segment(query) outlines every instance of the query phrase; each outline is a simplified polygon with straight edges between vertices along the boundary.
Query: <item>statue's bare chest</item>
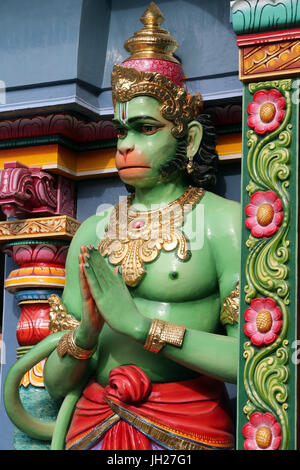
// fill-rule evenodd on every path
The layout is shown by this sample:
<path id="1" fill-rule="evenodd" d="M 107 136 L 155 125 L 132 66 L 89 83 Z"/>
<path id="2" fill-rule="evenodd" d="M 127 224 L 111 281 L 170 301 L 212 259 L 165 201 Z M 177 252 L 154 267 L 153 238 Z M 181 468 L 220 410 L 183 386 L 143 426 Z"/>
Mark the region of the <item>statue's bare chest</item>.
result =
<path id="1" fill-rule="evenodd" d="M 214 260 L 209 248 L 204 247 L 200 250 L 192 251 L 191 256 L 188 261 L 180 261 L 174 252 L 167 253 L 162 251 L 157 259 L 152 263 L 147 265 L 147 271 L 142 281 L 138 286 L 134 288 L 134 295 L 162 302 L 184 302 L 192 300 L 199 300 L 213 294 L 218 288 L 216 269 Z"/>
<path id="2" fill-rule="evenodd" d="M 141 283 L 148 284 L 144 280 L 145 276 L 149 277 L 151 272 L 156 276 L 156 271 L 167 273 L 170 279 L 174 281 L 178 280 L 179 272 L 187 278 L 189 270 L 194 271 L 191 253 L 198 253 L 202 250 L 204 241 L 204 228 L 203 205 L 199 203 L 203 196 L 204 190 L 200 188 L 189 187 L 186 192 L 175 201 L 163 207 L 152 211 L 140 212 L 135 210 L 130 207 L 131 200 L 129 196 L 122 206 L 120 202 L 112 212 L 109 223 L 105 231 L 105 235 L 98 248 L 102 256 L 106 257 L 111 264 L 119 267 L 119 271 L 128 287 L 137 288 Z M 175 256 L 163 257 L 164 253 L 175 253 Z M 188 270 L 183 266 L 189 262 Z M 206 256 L 204 251 L 199 257 Z M 189 277 L 193 276 L 191 271 Z"/>
<path id="3" fill-rule="evenodd" d="M 100 252 L 106 259 L 113 269 L 118 269 L 128 287 L 132 289 L 133 295 L 161 302 L 182 302 L 201 299 L 217 291 L 217 277 L 214 257 L 206 233 L 204 210 L 204 204 L 195 204 L 194 208 L 183 215 L 180 211 L 167 214 L 165 221 L 160 217 L 150 223 L 144 215 L 122 220 L 119 215 L 113 222 L 111 218 L 106 230 L 105 235 L 99 245 Z"/>

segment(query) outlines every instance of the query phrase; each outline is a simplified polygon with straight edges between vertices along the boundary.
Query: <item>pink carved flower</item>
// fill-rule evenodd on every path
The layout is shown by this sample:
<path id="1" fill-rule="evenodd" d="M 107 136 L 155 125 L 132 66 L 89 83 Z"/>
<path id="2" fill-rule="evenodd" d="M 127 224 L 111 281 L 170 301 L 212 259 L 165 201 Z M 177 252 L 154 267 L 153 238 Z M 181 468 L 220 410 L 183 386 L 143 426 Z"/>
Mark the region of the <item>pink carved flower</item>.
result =
<path id="1" fill-rule="evenodd" d="M 250 199 L 250 203 L 246 206 L 245 211 L 247 218 L 245 222 L 246 227 L 250 230 L 252 235 L 257 238 L 265 237 L 269 237 L 278 231 L 281 225 L 283 217 L 282 204 L 281 200 L 278 197 L 275 192 L 270 190 L 265 192 L 259 191 L 253 194 Z"/>
<path id="2" fill-rule="evenodd" d="M 261 135 L 273 131 L 278 128 L 284 117 L 285 113 L 286 102 L 285 99 L 279 91 L 275 89 L 267 90 L 263 89 L 255 93 L 253 97 L 253 101 L 248 104 L 247 111 L 249 115 L 247 121 L 248 126 L 254 129 L 256 133 Z"/>
<path id="3" fill-rule="evenodd" d="M 256 298 L 251 301 L 251 307 L 247 308 L 244 314 L 244 318 L 246 322 L 244 326 L 244 334 L 249 337 L 252 343 L 257 346 L 267 345 L 270 344 L 276 340 L 282 328 L 282 314 L 281 310 L 273 299 L 266 297 L 268 298 Z"/>
<path id="4" fill-rule="evenodd" d="M 250 421 L 243 426 L 243 434 L 245 438 L 244 447 L 245 450 L 278 450 L 280 446 L 281 442 L 281 427 L 272 414 L 268 412 L 267 413 L 253 412 L 250 418 Z"/>

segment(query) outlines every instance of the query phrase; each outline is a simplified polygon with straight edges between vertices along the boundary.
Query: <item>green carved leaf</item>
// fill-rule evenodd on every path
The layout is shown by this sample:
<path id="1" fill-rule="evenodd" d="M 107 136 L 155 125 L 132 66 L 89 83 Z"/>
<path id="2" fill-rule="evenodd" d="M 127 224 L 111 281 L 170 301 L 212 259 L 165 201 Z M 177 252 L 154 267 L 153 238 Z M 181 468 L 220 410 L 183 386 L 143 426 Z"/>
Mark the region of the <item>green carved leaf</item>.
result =
<path id="1" fill-rule="evenodd" d="M 264 32 L 269 30 L 273 31 L 277 29 L 286 29 L 292 25 L 296 26 L 300 20 L 300 2 L 297 0 L 238 0 L 233 3 L 232 11 L 233 27 L 236 34 L 241 34 L 259 32 Z"/>

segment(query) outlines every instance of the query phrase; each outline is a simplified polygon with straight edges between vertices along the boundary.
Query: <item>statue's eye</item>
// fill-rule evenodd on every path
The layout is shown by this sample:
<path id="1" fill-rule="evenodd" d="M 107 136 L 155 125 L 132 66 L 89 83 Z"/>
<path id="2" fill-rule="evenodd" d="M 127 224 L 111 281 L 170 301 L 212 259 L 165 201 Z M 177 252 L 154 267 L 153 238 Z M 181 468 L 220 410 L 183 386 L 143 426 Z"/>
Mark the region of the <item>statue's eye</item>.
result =
<path id="1" fill-rule="evenodd" d="M 154 134 L 159 128 L 160 127 L 149 125 L 142 125 L 140 129 L 141 132 L 147 134 Z"/>
<path id="2" fill-rule="evenodd" d="M 117 135 L 118 140 L 120 138 L 124 138 L 127 134 L 128 130 L 127 132 L 127 129 L 123 128 L 118 128 L 116 129 Z"/>

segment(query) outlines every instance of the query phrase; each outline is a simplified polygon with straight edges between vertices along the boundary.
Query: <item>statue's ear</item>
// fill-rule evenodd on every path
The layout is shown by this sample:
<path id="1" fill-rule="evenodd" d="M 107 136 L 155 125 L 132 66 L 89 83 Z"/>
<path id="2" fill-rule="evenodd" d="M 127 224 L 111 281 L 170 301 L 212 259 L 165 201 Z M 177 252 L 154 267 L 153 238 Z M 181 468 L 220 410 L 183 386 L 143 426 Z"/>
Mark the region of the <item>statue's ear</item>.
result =
<path id="1" fill-rule="evenodd" d="M 193 157 L 197 152 L 200 146 L 202 139 L 203 134 L 203 130 L 202 126 L 199 122 L 194 120 L 195 121 L 191 121 L 188 125 L 188 131 L 187 152 L 187 156 L 188 158 Z"/>

